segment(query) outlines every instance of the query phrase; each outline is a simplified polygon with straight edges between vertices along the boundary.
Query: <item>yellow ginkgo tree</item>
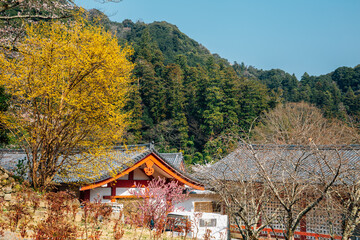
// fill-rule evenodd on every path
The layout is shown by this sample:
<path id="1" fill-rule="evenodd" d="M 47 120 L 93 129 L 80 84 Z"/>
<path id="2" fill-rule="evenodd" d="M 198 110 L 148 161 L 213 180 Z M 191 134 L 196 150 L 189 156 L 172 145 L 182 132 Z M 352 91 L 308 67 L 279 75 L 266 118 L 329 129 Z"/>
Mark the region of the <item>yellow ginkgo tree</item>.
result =
<path id="1" fill-rule="evenodd" d="M 46 22 L 28 26 L 26 36 L 17 49 L 20 55 L 15 57 L 11 56 L 0 55 L 0 82 L 12 96 L 9 111 L 1 115 L 1 120 L 17 139 L 22 148 L 26 151 L 29 169 L 29 177 L 36 189 L 45 188 L 51 184 L 55 175 L 79 168 L 88 164 L 99 149 L 103 149 L 120 142 L 129 123 L 129 113 L 124 110 L 131 86 L 133 65 L 128 59 L 132 52 L 132 48 L 119 46 L 116 38 L 99 26 L 92 25 L 78 17 L 77 21 L 67 24 L 60 22 Z"/>

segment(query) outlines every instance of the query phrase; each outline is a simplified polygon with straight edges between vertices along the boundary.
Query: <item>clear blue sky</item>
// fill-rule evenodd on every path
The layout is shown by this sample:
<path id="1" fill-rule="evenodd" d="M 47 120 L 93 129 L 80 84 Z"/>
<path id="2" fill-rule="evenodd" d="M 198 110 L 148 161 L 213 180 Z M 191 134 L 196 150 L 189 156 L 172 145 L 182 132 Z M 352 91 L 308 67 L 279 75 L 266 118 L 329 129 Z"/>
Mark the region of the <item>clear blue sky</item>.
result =
<path id="1" fill-rule="evenodd" d="M 328 73 L 341 66 L 353 67 L 360 64 L 360 0 L 205 0 L 124 0 L 118 3 L 100 3 L 101 0 L 76 0 L 77 4 L 87 9 L 96 8 L 102 11 L 109 16 L 111 20 L 120 22 L 128 18 L 135 22 L 139 20 L 148 23 L 155 21 L 166 21 L 177 26 L 181 31 L 207 48 L 213 53 L 217 53 L 231 62 L 237 61 L 263 69 L 280 68 L 300 78 L 305 71 L 312 75 L 318 75 Z"/>

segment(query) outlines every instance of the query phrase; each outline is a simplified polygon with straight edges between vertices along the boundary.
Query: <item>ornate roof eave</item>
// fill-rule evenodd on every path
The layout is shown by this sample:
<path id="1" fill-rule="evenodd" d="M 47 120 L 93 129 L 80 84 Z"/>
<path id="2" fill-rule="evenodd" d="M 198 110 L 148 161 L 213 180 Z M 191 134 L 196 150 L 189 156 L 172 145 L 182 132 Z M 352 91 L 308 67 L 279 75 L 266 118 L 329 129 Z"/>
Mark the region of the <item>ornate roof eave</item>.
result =
<path id="1" fill-rule="evenodd" d="M 79 191 L 83 191 L 93 189 L 115 181 L 121 177 L 128 174 L 142 165 L 145 164 L 148 166 L 154 164 L 175 179 L 184 184 L 195 189 L 201 190 L 205 189 L 202 183 L 188 176 L 184 173 L 175 167 L 159 156 L 156 151 L 151 151 L 151 152 L 131 166 L 112 177 L 81 187 Z"/>

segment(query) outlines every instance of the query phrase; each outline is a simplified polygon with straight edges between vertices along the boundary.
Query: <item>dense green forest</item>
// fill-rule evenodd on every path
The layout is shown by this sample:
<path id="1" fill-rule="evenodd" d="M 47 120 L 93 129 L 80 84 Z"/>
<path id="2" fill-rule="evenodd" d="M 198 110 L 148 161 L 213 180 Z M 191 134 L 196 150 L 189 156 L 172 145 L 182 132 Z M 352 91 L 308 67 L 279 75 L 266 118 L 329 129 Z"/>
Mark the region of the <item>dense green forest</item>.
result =
<path id="1" fill-rule="evenodd" d="M 154 142 L 159 151 L 183 151 L 187 163 L 203 163 L 209 161 L 215 155 L 227 152 L 227 145 L 222 142 L 221 137 L 229 133 L 234 133 L 240 135 L 248 131 L 251 126 L 256 123 L 261 113 L 271 110 L 280 102 L 298 102 L 303 101 L 311 103 L 320 108 L 328 118 L 337 118 L 347 121 L 349 116 L 356 120 L 360 110 L 360 65 L 353 68 L 347 67 L 341 67 L 328 74 L 319 76 L 311 76 L 306 73 L 298 80 L 296 76 L 279 69 L 263 70 L 237 63 L 231 64 L 225 59 L 216 54 L 212 54 L 203 46 L 182 33 L 177 27 L 166 22 L 156 22 L 149 24 L 127 20 L 120 23 L 110 21 L 104 14 L 97 10 L 90 10 L 89 15 L 93 20 L 99 22 L 115 34 L 122 45 L 131 44 L 135 51 L 131 60 L 136 64 L 134 75 L 136 81 L 129 96 L 130 100 L 127 107 L 132 113 L 132 124 L 128 130 L 126 138 L 128 144 L 148 142 Z"/>
<path id="2" fill-rule="evenodd" d="M 354 68 L 342 67 L 329 74 L 318 76 L 309 76 L 306 72 L 299 81 L 296 76 L 279 69 L 265 70 L 259 70 L 254 67 L 236 63 L 232 64 L 215 54 L 211 54 L 205 47 L 188 37 L 175 26 L 165 22 L 156 22 L 148 24 L 126 20 L 121 23 L 112 22 L 105 16 L 96 10 L 92 10 L 91 14 L 95 17 L 101 16 L 102 22 L 109 30 L 116 32 L 121 44 L 132 44 L 135 50 L 133 60 L 136 64 L 135 76 L 137 81 L 129 108 L 134 111 L 133 125 L 129 132 L 128 140 L 132 143 L 154 141 L 157 147 L 162 151 L 184 151 L 188 163 L 209 161 L 218 151 L 226 153 L 226 148 L 219 137 L 230 132 L 240 134 L 248 131 L 252 124 L 256 124 L 256 120 L 262 112 L 269 110 L 281 102 L 298 102 L 303 101 L 311 103 L 322 109 L 325 115 L 330 118 L 334 117 L 346 120 L 348 115 L 354 117 L 359 114 L 360 106 L 359 86 L 360 82 L 360 65 Z"/>

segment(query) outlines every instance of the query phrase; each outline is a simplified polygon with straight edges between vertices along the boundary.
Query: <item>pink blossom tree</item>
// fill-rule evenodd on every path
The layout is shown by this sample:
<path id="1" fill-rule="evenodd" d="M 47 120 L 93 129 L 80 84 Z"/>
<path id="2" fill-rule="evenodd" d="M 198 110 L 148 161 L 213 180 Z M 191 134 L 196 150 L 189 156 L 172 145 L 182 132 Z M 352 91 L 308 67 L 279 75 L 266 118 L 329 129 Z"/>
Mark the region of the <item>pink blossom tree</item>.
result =
<path id="1" fill-rule="evenodd" d="M 136 185 L 136 189 L 130 191 L 133 195 L 143 200 L 141 201 L 134 202 L 134 207 L 139 210 L 139 214 L 137 215 L 139 224 L 150 229 L 153 228 L 152 227 L 156 229 L 157 233 L 161 233 L 165 226 L 167 214 L 171 212 L 176 210 L 175 205 L 184 201 L 188 196 L 188 194 L 184 193 L 184 187 L 180 185 L 177 181 L 166 182 L 166 180 L 162 178 L 158 177 L 149 182 L 148 186 L 141 186 L 140 184 Z"/>

